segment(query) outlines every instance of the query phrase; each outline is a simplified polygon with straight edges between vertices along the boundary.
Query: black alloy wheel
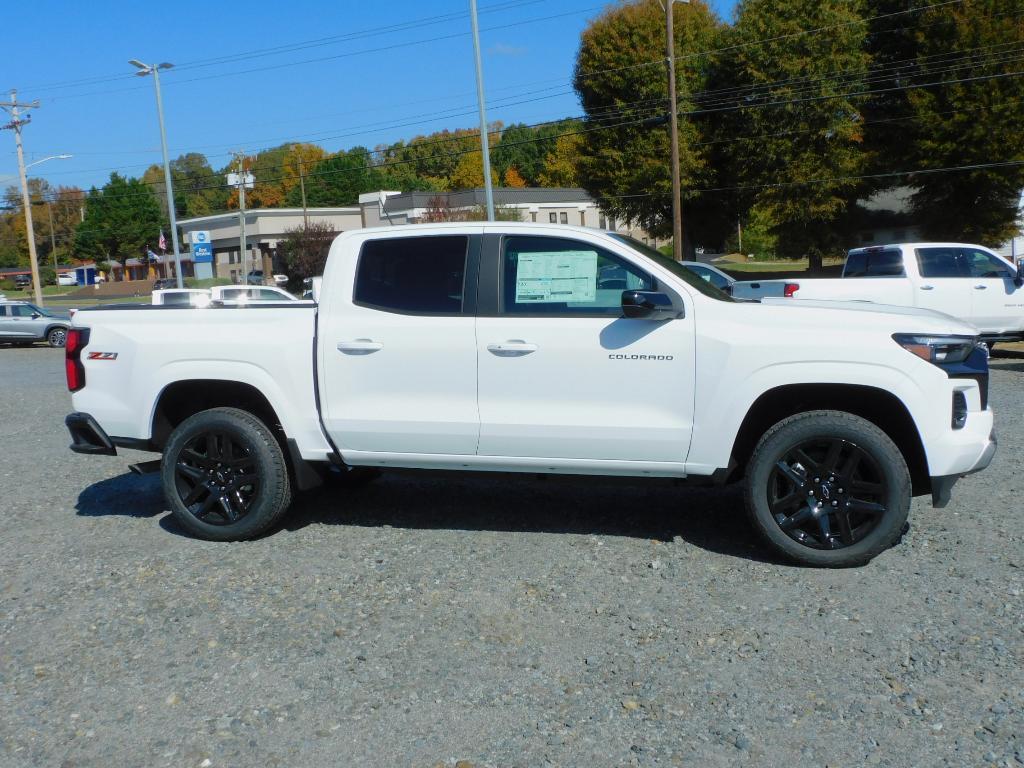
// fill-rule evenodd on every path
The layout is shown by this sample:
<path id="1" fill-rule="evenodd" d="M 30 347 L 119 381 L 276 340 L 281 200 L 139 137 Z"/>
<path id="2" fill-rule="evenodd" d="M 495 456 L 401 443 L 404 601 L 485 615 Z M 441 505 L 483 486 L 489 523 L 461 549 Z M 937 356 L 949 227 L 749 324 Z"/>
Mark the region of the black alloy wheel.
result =
<path id="1" fill-rule="evenodd" d="M 278 436 L 255 414 L 237 408 L 219 407 L 195 413 L 173 429 L 164 447 L 161 469 L 161 478 L 166 500 L 178 523 L 194 536 L 216 541 L 239 541 L 253 538 L 273 527 L 287 511 L 291 500 L 290 473 Z"/>
<path id="2" fill-rule="evenodd" d="M 175 487 L 182 505 L 197 519 L 210 525 L 228 525 L 238 522 L 248 514 L 259 491 L 259 479 L 253 445 L 247 445 L 239 436 L 225 432 L 209 431 L 198 434 L 186 443 L 179 454 L 175 467 Z"/>
<path id="3" fill-rule="evenodd" d="M 785 453 L 777 462 L 769 478 L 769 503 L 772 515 L 779 526 L 787 535 L 802 545 L 817 549 L 839 549 L 854 545 L 872 532 L 886 514 L 887 482 L 876 460 L 855 443 L 841 438 L 825 438 L 802 442 Z"/>
<path id="4" fill-rule="evenodd" d="M 911 506 L 912 486 L 908 462 L 897 445 L 879 426 L 857 415 L 841 411 L 821 410 L 798 413 L 775 424 L 761 437 L 748 462 L 745 483 L 747 509 L 753 526 L 777 553 L 798 564 L 821 567 L 846 567 L 863 565 L 901 539 Z"/>

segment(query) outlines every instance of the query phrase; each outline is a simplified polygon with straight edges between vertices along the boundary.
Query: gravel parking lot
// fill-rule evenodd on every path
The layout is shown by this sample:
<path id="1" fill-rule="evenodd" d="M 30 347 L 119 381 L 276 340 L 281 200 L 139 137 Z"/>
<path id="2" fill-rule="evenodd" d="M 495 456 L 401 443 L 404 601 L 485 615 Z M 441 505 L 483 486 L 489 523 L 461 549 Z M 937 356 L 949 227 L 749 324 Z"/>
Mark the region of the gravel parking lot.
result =
<path id="1" fill-rule="evenodd" d="M 1024 350 L 996 353 L 992 393 L 1001 448 L 990 470 L 962 481 L 946 511 L 916 499 L 905 541 L 864 568 L 841 571 L 807 570 L 774 562 L 746 528 L 739 492 L 496 476 L 446 477 L 394 473 L 356 491 L 327 490 L 301 498 L 283 529 L 253 543 L 221 544 L 190 540 L 168 518 L 156 476 L 130 476 L 126 466 L 151 454 L 90 458 L 70 454 L 62 417 L 70 410 L 59 349 L 0 349 L 0 766 L 445 766 L 963 766 L 1024 764 L 1024 562 L 1020 462 L 1024 447 Z"/>

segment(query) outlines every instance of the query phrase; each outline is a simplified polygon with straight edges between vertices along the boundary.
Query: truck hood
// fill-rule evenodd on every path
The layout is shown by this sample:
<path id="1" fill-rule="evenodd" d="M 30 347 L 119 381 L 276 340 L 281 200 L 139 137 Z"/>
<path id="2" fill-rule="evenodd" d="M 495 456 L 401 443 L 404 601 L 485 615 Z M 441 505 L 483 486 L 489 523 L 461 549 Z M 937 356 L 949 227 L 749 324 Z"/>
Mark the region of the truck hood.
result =
<path id="1" fill-rule="evenodd" d="M 902 321 L 908 326 L 907 332 L 928 332 L 959 335 L 978 335 L 979 331 L 975 326 L 949 315 L 935 311 L 912 307 L 880 304 L 866 301 L 842 300 L 806 300 L 787 298 L 772 297 L 761 299 L 761 304 L 776 307 L 788 307 L 794 310 L 815 309 L 823 309 L 844 312 L 866 313 L 893 317 L 894 322 Z"/>

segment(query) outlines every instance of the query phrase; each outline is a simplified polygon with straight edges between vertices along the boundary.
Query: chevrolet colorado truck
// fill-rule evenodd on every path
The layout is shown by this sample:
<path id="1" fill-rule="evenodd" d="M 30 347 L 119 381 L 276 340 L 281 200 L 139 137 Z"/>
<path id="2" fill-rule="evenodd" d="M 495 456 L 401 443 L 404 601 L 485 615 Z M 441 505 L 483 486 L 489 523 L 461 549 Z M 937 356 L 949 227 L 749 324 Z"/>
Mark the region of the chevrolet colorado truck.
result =
<path id="1" fill-rule="evenodd" d="M 988 358 L 972 327 L 935 312 L 862 303 L 800 301 L 738 302 L 651 248 L 621 235 L 583 228 L 525 223 L 448 223 L 343 232 L 331 246 L 317 302 L 206 307 L 125 305 L 84 309 L 76 314 L 66 342 L 66 375 L 75 411 L 66 418 L 76 453 L 114 455 L 119 447 L 161 452 L 162 458 L 136 467 L 160 472 L 167 503 L 180 524 L 197 537 L 224 541 L 251 538 L 268 530 L 285 515 L 293 494 L 339 474 L 365 475 L 384 468 L 667 478 L 701 484 L 743 483 L 751 522 L 775 551 L 804 565 L 846 566 L 864 563 L 900 539 L 914 495 L 931 494 L 934 506 L 945 506 L 958 477 L 986 468 L 994 455 L 993 414 L 987 403 Z M 685 491 L 680 491 L 679 507 L 664 514 L 685 514 Z"/>
<path id="2" fill-rule="evenodd" d="M 976 327 L 985 342 L 1016 341 L 1024 338 L 1024 270 L 1021 263 L 1014 264 L 982 246 L 957 243 L 904 243 L 860 248 L 849 251 L 841 279 L 790 279 L 737 283 L 732 294 L 739 298 L 783 297 L 796 299 L 855 300 L 935 310 L 960 319 Z"/>

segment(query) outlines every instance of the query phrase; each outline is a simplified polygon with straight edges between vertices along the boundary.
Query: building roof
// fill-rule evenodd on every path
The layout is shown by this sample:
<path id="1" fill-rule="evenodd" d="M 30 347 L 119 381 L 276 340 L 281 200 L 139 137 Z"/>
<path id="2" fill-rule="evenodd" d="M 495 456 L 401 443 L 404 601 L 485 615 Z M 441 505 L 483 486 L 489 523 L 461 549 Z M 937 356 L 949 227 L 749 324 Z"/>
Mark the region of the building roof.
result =
<path id="1" fill-rule="evenodd" d="M 385 211 L 390 214 L 414 209 L 430 207 L 433 201 L 439 198 L 450 208 L 467 208 L 486 205 L 486 191 L 482 188 L 446 192 L 417 191 L 390 195 L 386 198 Z M 594 200 L 585 190 L 578 188 L 506 188 L 498 187 L 493 190 L 495 205 L 519 205 L 565 203 L 576 205 L 581 204 L 593 204 Z"/>
<path id="2" fill-rule="evenodd" d="M 359 215 L 361 209 L 357 206 L 349 206 L 347 207 L 309 207 L 305 209 L 300 207 L 278 208 L 260 208 L 246 209 L 246 217 L 258 216 L 263 217 L 302 216 L 304 212 L 311 216 L 348 215 Z M 239 212 L 235 210 L 222 213 L 199 217 L 177 220 L 178 226 L 186 227 L 198 224 L 211 224 L 219 222 L 226 222 L 230 223 L 238 219 Z"/>

